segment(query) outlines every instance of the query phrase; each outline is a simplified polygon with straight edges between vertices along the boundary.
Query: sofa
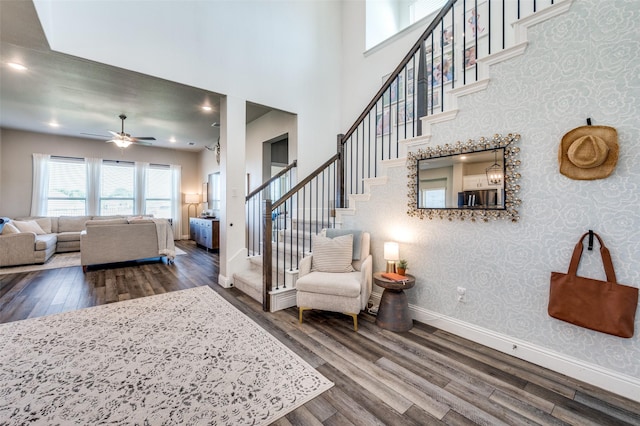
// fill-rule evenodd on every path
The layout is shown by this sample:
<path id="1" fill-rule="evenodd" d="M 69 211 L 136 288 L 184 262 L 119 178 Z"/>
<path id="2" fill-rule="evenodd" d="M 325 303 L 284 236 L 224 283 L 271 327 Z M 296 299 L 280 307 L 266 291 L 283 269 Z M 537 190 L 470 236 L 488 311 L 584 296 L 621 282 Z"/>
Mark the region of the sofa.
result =
<path id="1" fill-rule="evenodd" d="M 97 220 L 90 220 L 86 222 L 86 229 L 81 233 L 80 241 L 81 264 L 85 272 L 89 265 L 112 263 L 151 258 L 166 257 L 170 264 L 175 256 L 175 249 L 172 230 L 167 220 L 159 219 L 123 219 Z"/>
<path id="2" fill-rule="evenodd" d="M 0 267 L 44 263 L 55 253 L 81 251 L 81 234 L 85 230 L 87 221 L 97 222 L 117 220 L 120 225 L 128 224 L 127 216 L 78 216 L 38 217 L 30 216 L 26 217 L 17 217 L 5 224 L 0 237 Z M 157 232 L 148 233 L 147 240 L 157 239 Z M 17 233 L 13 233 L 16 227 L 23 229 Z M 145 245 L 145 241 L 136 241 L 136 244 Z M 125 260 L 135 260 L 140 258 L 137 257 Z M 86 243 L 85 248 L 92 250 Z M 97 242 L 98 247 L 103 242 Z M 171 243 L 173 238 L 171 233 Z"/>

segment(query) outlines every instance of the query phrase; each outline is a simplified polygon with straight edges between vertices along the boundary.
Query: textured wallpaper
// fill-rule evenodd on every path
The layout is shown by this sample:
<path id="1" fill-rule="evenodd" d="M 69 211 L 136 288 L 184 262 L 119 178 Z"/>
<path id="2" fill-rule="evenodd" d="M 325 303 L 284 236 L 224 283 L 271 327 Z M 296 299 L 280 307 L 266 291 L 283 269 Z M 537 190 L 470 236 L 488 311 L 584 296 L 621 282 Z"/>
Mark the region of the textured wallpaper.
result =
<path id="1" fill-rule="evenodd" d="M 493 66 L 488 90 L 459 99 L 459 113 L 456 120 L 432 126 L 432 146 L 501 133 L 521 133 L 521 192 L 520 221 L 516 224 L 506 221 L 479 223 L 411 218 L 407 216 L 407 170 L 401 167 L 389 168 L 389 184 L 372 188 L 370 201 L 357 202 L 355 216 L 345 218 L 344 226 L 371 231 L 375 270 L 383 270 L 382 248 L 384 241 L 399 240 L 401 256 L 409 261 L 409 272 L 417 277 L 417 286 L 408 292 L 409 303 L 640 379 L 640 313 L 636 318 L 636 335 L 628 340 L 581 328 L 549 317 L 547 311 L 549 276 L 552 271 L 566 272 L 573 247 L 582 233 L 592 229 L 600 234 L 610 249 L 619 282 L 637 287 L 640 283 L 640 29 L 637 24 L 640 2 L 632 0 L 625 1 L 575 0 L 568 12 L 529 29 L 529 45 L 524 55 Z M 566 178 L 558 172 L 557 151 L 562 136 L 571 129 L 586 124 L 586 117 L 592 117 L 593 124 L 615 126 L 619 135 L 620 154 L 617 167 L 610 178 L 594 181 L 577 181 Z M 578 274 L 604 280 L 599 251 L 585 251 Z M 467 303 L 456 303 L 457 286 L 467 287 Z"/>

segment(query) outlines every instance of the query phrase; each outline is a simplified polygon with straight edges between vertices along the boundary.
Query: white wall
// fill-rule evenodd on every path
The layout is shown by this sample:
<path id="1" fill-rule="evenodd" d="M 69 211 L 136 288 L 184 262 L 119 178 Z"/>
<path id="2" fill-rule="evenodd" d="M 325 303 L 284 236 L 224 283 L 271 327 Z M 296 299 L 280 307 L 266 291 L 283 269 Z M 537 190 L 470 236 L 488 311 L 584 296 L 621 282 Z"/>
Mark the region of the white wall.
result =
<path id="1" fill-rule="evenodd" d="M 640 167 L 640 121 L 640 87 L 636 78 L 640 73 L 640 52 L 637 48 L 638 34 L 634 17 L 640 15 L 640 2 L 617 2 L 615 7 L 597 0 L 575 0 L 568 12 L 529 30 L 530 43 L 524 55 L 492 67 L 488 90 L 459 99 L 458 119 L 432 126 L 432 146 L 501 133 L 521 133 L 521 192 L 520 222 L 516 223 L 505 221 L 474 223 L 468 221 L 422 220 L 407 216 L 407 170 L 403 167 L 391 168 L 388 185 L 373 187 L 371 201 L 356 203 L 356 216 L 346 218 L 345 226 L 371 231 L 375 270 L 383 269 L 382 246 L 384 241 L 400 241 L 400 256 L 409 260 L 409 273 L 416 275 L 417 286 L 408 291 L 409 302 L 416 307 L 448 316 L 469 325 L 531 344 L 552 354 L 589 365 L 625 382 L 640 386 L 640 313 L 636 317 L 636 337 L 624 339 L 578 327 L 549 317 L 547 311 L 550 272 L 566 272 L 573 247 L 582 233 L 592 229 L 600 234 L 610 249 L 619 283 L 640 287 Z M 619 134 L 620 156 L 614 173 L 607 179 L 591 181 L 575 181 L 559 175 L 557 153 L 561 137 L 571 129 L 586 124 L 586 117 L 592 117 L 594 124 L 614 126 Z M 604 279 L 599 251 L 585 252 L 579 274 Z M 370 57 L 372 73 L 365 75 L 366 66 L 353 68 L 359 74 L 345 76 L 346 80 L 376 80 L 378 72 L 375 58 Z M 467 287 L 466 303 L 457 303 L 456 286 Z"/>
<path id="2" fill-rule="evenodd" d="M 288 134 L 288 152 L 289 164 L 297 158 L 297 146 L 298 142 L 297 131 L 297 116 L 280 111 L 273 111 L 247 124 L 247 132 L 246 171 L 250 176 L 250 190 L 253 190 L 263 183 L 262 157 L 263 153 L 263 143 L 284 134 Z"/>
<path id="3" fill-rule="evenodd" d="M 341 133 L 347 131 L 383 84 L 383 77 L 391 73 L 418 39 L 430 21 L 426 22 L 424 26 L 420 25 L 409 28 L 388 42 L 384 43 L 365 53 L 366 15 L 366 6 L 364 1 L 344 1 L 342 5 L 343 20 L 342 71 L 342 79 L 341 83 L 342 91 L 342 108 Z"/>
<path id="4" fill-rule="evenodd" d="M 59 2 L 48 0 L 35 0 L 35 5 L 52 49 L 101 62 L 182 83 L 294 113 L 299 116 L 299 147 L 301 169 L 311 171 L 335 152 L 335 138 L 339 131 L 340 117 L 341 3 L 337 1 L 183 1 L 171 0 L 159 2 L 133 1 L 115 3 L 109 0 Z"/>
<path id="5" fill-rule="evenodd" d="M 109 160 L 142 161 L 161 164 L 174 164 L 182 166 L 182 193 L 200 193 L 202 188 L 198 171 L 198 153 L 168 149 L 133 145 L 123 150 L 117 149 L 116 145 L 94 140 L 68 137 L 6 129 L 0 129 L 0 137 L 2 141 L 0 148 L 0 216 L 26 216 L 30 214 L 32 190 L 32 153 L 39 153 L 63 156 L 100 158 Z M 187 234 L 187 207 L 183 206 L 182 236 Z"/>

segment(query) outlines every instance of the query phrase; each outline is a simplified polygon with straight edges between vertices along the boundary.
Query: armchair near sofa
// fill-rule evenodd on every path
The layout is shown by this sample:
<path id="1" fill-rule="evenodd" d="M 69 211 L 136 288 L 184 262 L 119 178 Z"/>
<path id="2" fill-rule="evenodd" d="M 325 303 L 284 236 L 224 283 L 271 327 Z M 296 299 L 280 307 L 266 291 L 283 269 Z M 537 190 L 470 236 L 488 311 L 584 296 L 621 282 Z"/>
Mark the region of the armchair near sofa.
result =
<path id="1" fill-rule="evenodd" d="M 352 317 L 355 331 L 357 331 L 357 316 L 366 306 L 372 291 L 372 257 L 370 253 L 370 234 L 364 231 L 326 230 L 328 237 L 312 235 L 312 254 L 302 259 L 299 266 L 299 275 L 296 282 L 297 298 L 297 305 L 299 309 L 299 320 L 301 324 L 304 310 L 315 309 L 344 313 Z"/>

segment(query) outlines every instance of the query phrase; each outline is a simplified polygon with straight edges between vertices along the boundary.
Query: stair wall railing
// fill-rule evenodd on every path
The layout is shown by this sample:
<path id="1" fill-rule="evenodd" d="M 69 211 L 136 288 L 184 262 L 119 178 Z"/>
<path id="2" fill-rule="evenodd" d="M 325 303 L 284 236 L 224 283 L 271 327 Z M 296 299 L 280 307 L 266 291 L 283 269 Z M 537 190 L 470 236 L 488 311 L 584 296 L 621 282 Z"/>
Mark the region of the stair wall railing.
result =
<path id="1" fill-rule="evenodd" d="M 275 276 L 275 291 L 287 286 L 281 272 L 296 270 L 302 256 L 311 250 L 311 235 L 327 227 L 335 227 L 335 208 L 348 207 L 347 194 L 363 194 L 365 179 L 379 176 L 382 161 L 400 158 L 400 141 L 422 135 L 421 118 L 441 113 L 451 108 L 451 99 L 446 94 L 453 89 L 471 84 L 484 77 L 479 75 L 478 60 L 514 45 L 516 41 L 514 33 L 508 29 L 511 23 L 553 5 L 555 0 L 449 0 L 398 65 L 388 76 L 381 87 L 350 128 L 343 134 L 338 135 L 337 154 L 276 201 L 264 200 L 262 210 L 264 235 L 271 235 L 272 239 L 263 239 L 263 309 L 268 311 L 270 307 L 269 294 L 272 290 Z M 290 220 L 275 220 L 282 214 Z"/>
<path id="2" fill-rule="evenodd" d="M 285 193 L 290 190 L 292 183 L 295 182 L 295 170 L 297 166 L 297 160 L 294 161 L 268 180 L 252 191 L 245 197 L 246 219 L 246 247 L 250 256 L 258 255 L 262 254 L 262 246 L 264 234 L 264 230 L 262 216 L 263 200 L 278 200 Z M 282 215 L 283 211 L 277 211 L 273 214 L 281 220 L 285 219 L 287 215 Z"/>

